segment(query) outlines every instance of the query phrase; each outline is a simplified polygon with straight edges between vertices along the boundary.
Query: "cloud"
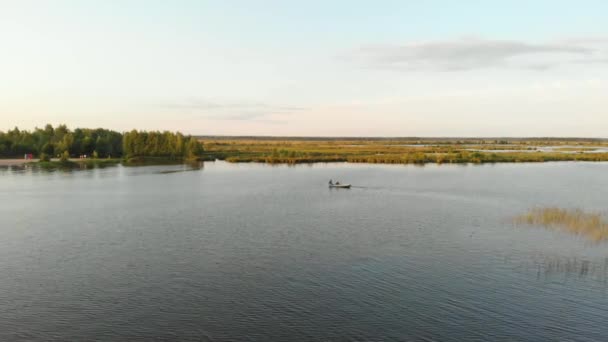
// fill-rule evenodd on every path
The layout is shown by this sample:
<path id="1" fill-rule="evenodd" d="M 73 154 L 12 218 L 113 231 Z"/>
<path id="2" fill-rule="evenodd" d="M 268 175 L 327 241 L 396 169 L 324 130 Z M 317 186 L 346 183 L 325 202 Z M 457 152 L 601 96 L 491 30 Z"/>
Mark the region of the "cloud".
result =
<path id="1" fill-rule="evenodd" d="M 596 58 L 594 59 L 585 59 L 573 60 L 572 63 L 583 64 L 608 64 L 608 58 Z"/>
<path id="2" fill-rule="evenodd" d="M 534 70 L 546 70 L 564 64 L 570 63 L 575 60 L 579 63 L 596 63 L 603 62 L 601 47 L 608 39 L 595 37 L 586 39 L 580 38 L 542 44 L 511 40 L 495 40 L 472 38 L 467 38 L 444 41 L 433 41 L 409 43 L 398 45 L 376 45 L 364 46 L 352 51 L 348 55 L 350 59 L 368 68 L 410 71 L 463 71 L 488 68 L 514 68 Z"/>
<path id="3" fill-rule="evenodd" d="M 587 37 L 572 37 L 560 40 L 559 43 L 571 45 L 580 45 L 587 46 L 591 45 L 600 46 L 608 46 L 608 36 L 589 36 Z"/>
<path id="4" fill-rule="evenodd" d="M 211 100 L 194 98 L 170 103 L 166 103 L 162 105 L 163 108 L 171 110 L 178 110 L 181 112 L 187 112 L 199 118 L 215 120 L 248 121 L 255 121 L 269 123 L 279 123 L 283 121 L 272 118 L 280 115 L 288 115 L 298 111 L 303 111 L 308 109 L 303 107 L 274 105 L 257 102 L 243 101 L 231 101 Z"/>

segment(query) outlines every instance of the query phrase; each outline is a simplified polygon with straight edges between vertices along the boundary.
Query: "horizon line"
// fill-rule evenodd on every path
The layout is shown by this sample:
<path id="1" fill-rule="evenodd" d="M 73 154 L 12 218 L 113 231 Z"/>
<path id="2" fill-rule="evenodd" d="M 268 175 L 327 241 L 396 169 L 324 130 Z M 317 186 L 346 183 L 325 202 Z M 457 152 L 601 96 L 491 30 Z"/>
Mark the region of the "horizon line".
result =
<path id="1" fill-rule="evenodd" d="M 318 140 L 321 139 L 344 140 L 352 139 L 359 140 L 389 140 L 393 139 L 408 140 L 526 140 L 524 139 L 540 140 L 544 139 L 549 140 L 569 139 L 570 140 L 597 140 L 608 141 L 608 137 L 554 136 L 428 136 L 424 137 L 420 136 L 303 136 L 290 136 L 256 135 L 211 135 L 205 134 L 201 135 L 195 134 L 190 135 L 197 138 L 235 139 L 268 139 L 272 140 L 285 139 L 295 139 L 299 140 L 310 139 Z"/>

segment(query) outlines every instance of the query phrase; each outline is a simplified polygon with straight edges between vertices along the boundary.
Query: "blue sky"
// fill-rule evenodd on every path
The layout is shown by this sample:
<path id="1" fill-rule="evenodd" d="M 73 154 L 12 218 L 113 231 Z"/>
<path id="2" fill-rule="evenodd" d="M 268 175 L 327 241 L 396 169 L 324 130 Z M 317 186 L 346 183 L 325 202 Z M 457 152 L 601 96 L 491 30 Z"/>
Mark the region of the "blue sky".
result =
<path id="1" fill-rule="evenodd" d="M 608 136 L 608 67 L 608 1 L 154 1 L 56 1 L 0 0 L 0 118 L 0 129 L 62 123 L 72 126 L 174 130 L 195 134 L 266 135 L 387 136 Z"/>

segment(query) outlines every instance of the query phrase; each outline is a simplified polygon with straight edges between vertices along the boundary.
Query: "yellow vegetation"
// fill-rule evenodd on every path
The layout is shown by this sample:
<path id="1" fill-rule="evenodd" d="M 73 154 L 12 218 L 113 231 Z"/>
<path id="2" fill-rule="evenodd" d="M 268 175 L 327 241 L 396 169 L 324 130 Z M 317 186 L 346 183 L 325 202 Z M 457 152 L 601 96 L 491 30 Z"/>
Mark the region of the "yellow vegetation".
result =
<path id="1" fill-rule="evenodd" d="M 563 209 L 555 207 L 550 207 L 546 208 L 536 208 L 532 209 L 527 213 L 516 218 L 515 223 L 541 226 L 551 229 L 557 229 L 584 236 L 595 241 L 599 241 L 608 239 L 608 222 L 604 221 L 601 214 L 597 213 L 591 213 L 585 212 L 579 209 Z"/>
<path id="2" fill-rule="evenodd" d="M 380 163 L 388 164 L 463 163 L 539 162 L 556 161 L 608 161 L 608 153 L 580 153 L 546 152 L 536 150 L 536 146 L 541 146 L 549 142 L 537 141 L 492 141 L 426 140 L 422 141 L 403 139 L 332 139 L 296 138 L 292 139 L 268 138 L 206 138 L 201 140 L 205 147 L 205 158 L 226 160 L 232 162 L 296 163 L 331 162 Z M 551 141 L 554 145 L 573 144 L 577 142 L 563 141 Z M 606 146 L 604 142 L 592 142 L 598 146 Z M 493 150 L 504 150 L 497 153 Z"/>

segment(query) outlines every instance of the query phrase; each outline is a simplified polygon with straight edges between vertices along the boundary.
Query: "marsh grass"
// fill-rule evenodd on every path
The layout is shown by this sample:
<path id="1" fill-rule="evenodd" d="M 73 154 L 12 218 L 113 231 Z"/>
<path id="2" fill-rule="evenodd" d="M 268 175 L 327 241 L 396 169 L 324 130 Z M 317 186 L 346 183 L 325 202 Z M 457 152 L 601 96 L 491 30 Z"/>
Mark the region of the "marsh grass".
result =
<path id="1" fill-rule="evenodd" d="M 203 158 L 225 160 L 231 162 L 254 162 L 296 164 L 300 163 L 333 162 L 398 164 L 425 164 L 429 163 L 444 164 L 455 164 L 472 163 L 476 164 L 491 163 L 569 161 L 608 161 L 608 153 L 568 153 L 535 151 L 525 140 L 510 144 L 483 142 L 425 141 L 424 145 L 421 141 L 403 140 L 388 140 L 378 139 L 363 140 L 279 139 L 261 139 L 235 138 L 233 139 L 202 139 L 205 149 Z M 513 151 L 496 153 L 492 150 L 512 150 Z M 563 144 L 573 144 L 574 142 L 564 141 Z M 553 140 L 552 144 L 559 144 Z"/>
<path id="2" fill-rule="evenodd" d="M 580 209 L 565 209 L 554 207 L 548 207 L 546 208 L 536 208 L 532 209 L 527 213 L 515 218 L 516 224 L 524 224 L 528 225 L 541 226 L 548 229 L 560 230 L 585 237 L 597 242 L 608 239 L 608 222 L 605 221 L 600 213 L 586 212 Z"/>

